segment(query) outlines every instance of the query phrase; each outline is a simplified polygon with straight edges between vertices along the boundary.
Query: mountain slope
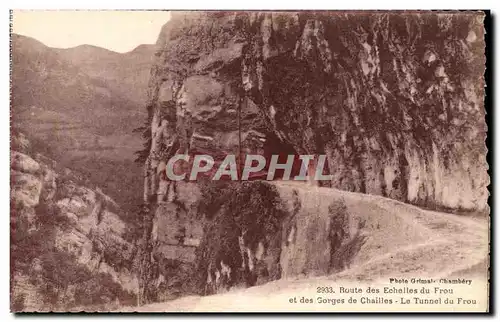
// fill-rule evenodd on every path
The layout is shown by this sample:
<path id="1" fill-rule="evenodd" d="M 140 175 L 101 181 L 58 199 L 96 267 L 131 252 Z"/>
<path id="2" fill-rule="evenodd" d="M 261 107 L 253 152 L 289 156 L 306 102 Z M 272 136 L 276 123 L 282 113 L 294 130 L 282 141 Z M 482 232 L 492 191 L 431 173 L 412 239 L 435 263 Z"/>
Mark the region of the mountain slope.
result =
<path id="1" fill-rule="evenodd" d="M 69 150 L 70 154 L 96 149 L 105 149 L 110 157 L 124 157 L 132 159 L 134 150 L 140 146 L 137 136 L 132 135 L 132 130 L 140 124 L 140 119 L 143 114 L 136 101 L 132 101 L 103 76 L 93 75 L 86 70 L 85 65 L 79 66 L 79 61 L 63 55 L 59 49 L 52 49 L 31 38 L 13 34 L 12 39 L 12 120 L 14 126 L 19 126 L 30 133 L 35 133 L 40 137 L 56 136 L 63 151 Z M 129 96 L 142 96 L 140 85 L 133 90 L 129 88 L 127 92 Z M 107 51 L 103 49 L 94 50 L 94 60 L 99 61 Z M 75 54 L 81 51 L 88 54 L 85 46 L 72 49 Z M 149 66 L 143 65 L 144 70 L 149 70 Z M 109 149 L 115 150 L 113 155 Z M 120 149 L 113 149 L 116 145 Z"/>
<path id="2" fill-rule="evenodd" d="M 130 53 L 120 54 L 101 48 L 85 45 L 69 49 L 50 48 L 32 38 L 12 34 L 12 78 L 11 123 L 12 129 L 24 132 L 36 146 L 39 141 L 49 147 L 51 156 L 67 166 L 84 173 L 128 210 L 140 203 L 141 185 L 137 178 L 141 176 L 141 167 L 133 162 L 135 158 L 134 153 L 142 147 L 141 135 L 132 131 L 143 124 L 145 116 L 143 98 L 146 93 L 147 79 L 153 54 L 151 45 L 140 46 Z"/>
<path id="3" fill-rule="evenodd" d="M 147 88 L 151 66 L 153 62 L 155 46 L 143 44 L 129 52 L 121 54 L 97 47 L 88 45 L 83 45 L 73 48 L 57 50 L 60 55 L 77 66 L 88 75 L 94 78 L 105 80 L 107 85 L 112 87 L 134 104 L 142 105 L 146 102 Z"/>

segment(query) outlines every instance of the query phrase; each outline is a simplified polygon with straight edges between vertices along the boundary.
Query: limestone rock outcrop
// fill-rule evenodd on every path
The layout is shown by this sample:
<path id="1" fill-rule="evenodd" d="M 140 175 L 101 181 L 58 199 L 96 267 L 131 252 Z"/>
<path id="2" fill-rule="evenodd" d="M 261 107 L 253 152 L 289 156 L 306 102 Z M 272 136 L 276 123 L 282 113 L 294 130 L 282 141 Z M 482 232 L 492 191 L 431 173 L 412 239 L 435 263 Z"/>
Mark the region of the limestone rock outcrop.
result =
<path id="1" fill-rule="evenodd" d="M 14 299 L 24 299 L 23 310 L 51 310 L 83 308 L 88 309 L 82 302 L 75 299 L 78 284 L 83 284 L 102 274 L 120 290 L 113 297 L 101 299 L 102 303 L 88 302 L 95 308 L 102 304 L 112 304 L 116 301 L 120 301 L 118 294 L 122 292 L 131 298 L 137 293 L 138 281 L 132 270 L 133 259 L 136 251 L 133 241 L 126 240 L 126 226 L 119 216 L 121 210 L 115 202 L 98 188 L 89 189 L 77 174 L 68 169 L 60 169 L 57 162 L 37 153 L 33 156 L 29 142 L 22 134 L 18 134 L 13 141 L 13 148 L 19 151 L 11 150 L 11 220 L 13 276 L 12 295 Z M 68 276 L 68 281 L 63 281 L 63 274 L 72 272 L 58 272 L 65 267 L 81 271 L 82 280 L 77 276 Z M 42 289 L 54 286 L 52 300 Z M 56 267 L 52 273 L 48 270 L 52 264 Z M 96 288 L 104 293 L 105 285 Z"/>

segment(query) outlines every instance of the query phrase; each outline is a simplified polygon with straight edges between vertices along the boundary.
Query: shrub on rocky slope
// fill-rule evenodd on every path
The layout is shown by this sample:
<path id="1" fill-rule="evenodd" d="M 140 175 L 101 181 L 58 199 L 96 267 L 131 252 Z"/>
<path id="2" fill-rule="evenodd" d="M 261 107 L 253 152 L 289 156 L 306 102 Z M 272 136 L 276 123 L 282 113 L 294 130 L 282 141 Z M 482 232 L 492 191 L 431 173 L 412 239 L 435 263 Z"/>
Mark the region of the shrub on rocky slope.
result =
<path id="1" fill-rule="evenodd" d="M 119 305 L 130 305 L 134 303 L 137 290 L 137 279 L 131 271 L 136 247 L 125 239 L 126 225 L 117 215 L 121 210 L 114 201 L 98 189 L 94 190 L 84 187 L 85 180 L 67 169 L 60 173 L 54 169 L 58 167 L 56 162 L 34 151 L 29 142 L 22 134 L 18 133 L 13 139 L 13 147 L 21 151 L 11 150 L 11 302 L 13 311 L 103 310 Z"/>

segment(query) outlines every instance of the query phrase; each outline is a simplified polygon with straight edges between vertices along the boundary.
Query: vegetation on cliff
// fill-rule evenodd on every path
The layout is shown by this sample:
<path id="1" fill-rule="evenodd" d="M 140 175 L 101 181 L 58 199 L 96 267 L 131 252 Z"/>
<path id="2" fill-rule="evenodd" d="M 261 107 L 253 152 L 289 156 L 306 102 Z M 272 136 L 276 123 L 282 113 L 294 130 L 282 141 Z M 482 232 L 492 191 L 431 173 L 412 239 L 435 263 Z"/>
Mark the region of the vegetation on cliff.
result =
<path id="1" fill-rule="evenodd" d="M 203 294 L 210 294 L 240 284 L 247 287 L 255 285 L 258 279 L 260 283 L 278 278 L 280 276 L 269 276 L 277 272 L 269 272 L 265 266 L 253 268 L 245 249 L 256 250 L 261 242 L 264 249 L 280 247 L 282 222 L 286 215 L 283 202 L 274 186 L 264 182 L 247 182 L 206 184 L 201 188 L 202 194 L 198 207 L 200 215 L 204 216 L 207 223 L 201 244 L 197 251 L 197 272 L 199 291 Z M 226 276 L 216 277 L 216 271 L 223 271 L 223 266 L 230 267 L 231 271 Z M 279 256 L 274 259 L 279 262 Z M 225 281 L 215 281 L 220 278 Z"/>

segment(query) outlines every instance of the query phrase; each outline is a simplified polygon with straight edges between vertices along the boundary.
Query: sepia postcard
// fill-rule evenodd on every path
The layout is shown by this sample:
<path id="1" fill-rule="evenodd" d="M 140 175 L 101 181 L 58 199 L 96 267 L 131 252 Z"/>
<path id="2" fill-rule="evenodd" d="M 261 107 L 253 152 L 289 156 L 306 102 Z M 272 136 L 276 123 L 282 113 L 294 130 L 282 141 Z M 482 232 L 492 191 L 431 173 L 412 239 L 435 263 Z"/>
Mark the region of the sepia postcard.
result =
<path id="1" fill-rule="evenodd" d="M 11 96 L 10 195 L 10 311 L 15 312 L 480 312 L 489 312 L 489 250 L 490 220 L 485 110 L 488 11 L 71 11 L 12 10 L 10 20 Z"/>

